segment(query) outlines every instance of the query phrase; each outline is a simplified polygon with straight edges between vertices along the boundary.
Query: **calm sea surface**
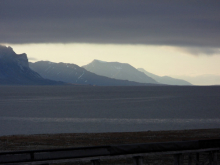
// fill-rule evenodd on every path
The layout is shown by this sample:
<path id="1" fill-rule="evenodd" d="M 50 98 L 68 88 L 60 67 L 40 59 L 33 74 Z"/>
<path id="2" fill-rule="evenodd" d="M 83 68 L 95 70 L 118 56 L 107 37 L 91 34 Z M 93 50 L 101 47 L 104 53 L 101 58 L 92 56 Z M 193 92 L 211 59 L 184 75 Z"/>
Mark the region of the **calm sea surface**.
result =
<path id="1" fill-rule="evenodd" d="M 208 87 L 180 87 L 176 86 L 168 87 L 106 87 L 81 86 L 0 86 L 0 135 L 27 134 L 62 133 L 99 132 L 124 132 L 137 131 L 160 130 L 194 129 L 201 128 L 220 128 L 220 87 L 216 86 Z"/>

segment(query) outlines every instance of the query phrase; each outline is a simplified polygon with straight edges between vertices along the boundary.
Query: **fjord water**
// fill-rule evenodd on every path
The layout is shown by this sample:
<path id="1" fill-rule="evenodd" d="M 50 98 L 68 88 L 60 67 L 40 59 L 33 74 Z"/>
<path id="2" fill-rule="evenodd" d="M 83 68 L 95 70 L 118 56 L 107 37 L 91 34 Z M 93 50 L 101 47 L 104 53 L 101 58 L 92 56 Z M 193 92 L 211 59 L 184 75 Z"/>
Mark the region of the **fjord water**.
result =
<path id="1" fill-rule="evenodd" d="M 159 86 L 137 87 L 109 87 L 87 86 L 0 86 L 0 135 L 29 134 L 64 133 L 104 132 L 127 132 L 155 130 L 170 130 L 212 128 L 220 128 L 220 86 L 214 86 L 205 87 L 199 86 Z"/>

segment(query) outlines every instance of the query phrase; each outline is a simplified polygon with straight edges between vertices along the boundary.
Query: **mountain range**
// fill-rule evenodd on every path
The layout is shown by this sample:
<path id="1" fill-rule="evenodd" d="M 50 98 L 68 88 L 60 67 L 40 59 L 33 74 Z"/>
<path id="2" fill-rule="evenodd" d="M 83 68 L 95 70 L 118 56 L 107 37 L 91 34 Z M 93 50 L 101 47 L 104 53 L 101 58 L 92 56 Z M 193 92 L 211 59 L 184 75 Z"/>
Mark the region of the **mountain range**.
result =
<path id="1" fill-rule="evenodd" d="M 153 85 L 155 84 L 150 84 L 134 82 L 126 80 L 120 80 L 98 75 L 90 72 L 85 69 L 74 64 L 64 63 L 55 63 L 47 61 L 40 61 L 33 63 L 29 63 L 30 68 L 39 73 L 42 77 L 58 81 L 62 81 L 73 84 L 89 85 L 108 86 L 128 86 Z"/>
<path id="2" fill-rule="evenodd" d="M 82 67 L 80 67 L 74 64 L 66 63 L 56 63 L 48 61 L 39 61 L 34 63 L 28 62 L 27 54 L 16 54 L 11 47 L 1 46 L 0 44 L 0 84 L 9 85 L 62 85 L 66 84 L 85 85 L 112 86 L 133 86 L 166 85 L 192 85 L 186 81 L 165 76 L 166 77 L 161 77 L 148 72 L 143 69 L 137 69 L 129 64 L 116 62 L 107 62 L 95 60 L 88 64 Z"/>
<path id="3" fill-rule="evenodd" d="M 42 78 L 38 73 L 30 69 L 29 66 L 28 59 L 26 54 L 16 54 L 11 47 L 1 46 L 0 44 L 0 84 L 3 85 L 61 85 L 66 83 L 54 81 L 47 79 Z"/>
<path id="4" fill-rule="evenodd" d="M 130 65 L 126 63 L 112 62 L 106 62 L 98 60 L 95 60 L 90 63 L 82 67 L 89 71 L 94 73 L 100 75 L 123 80 L 128 80 L 143 83 L 165 84 L 168 85 L 192 85 L 192 84 L 184 80 L 179 79 L 175 79 L 171 77 L 165 76 L 161 77 L 151 73 L 141 68 L 137 69 Z"/>

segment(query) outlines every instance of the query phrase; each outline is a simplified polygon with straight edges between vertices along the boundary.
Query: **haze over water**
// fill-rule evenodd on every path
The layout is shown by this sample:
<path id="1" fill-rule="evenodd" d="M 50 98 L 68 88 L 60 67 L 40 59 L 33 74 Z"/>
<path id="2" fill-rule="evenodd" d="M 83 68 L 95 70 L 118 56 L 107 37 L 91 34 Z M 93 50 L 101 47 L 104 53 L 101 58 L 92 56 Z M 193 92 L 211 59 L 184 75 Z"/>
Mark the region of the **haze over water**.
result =
<path id="1" fill-rule="evenodd" d="M 129 132 L 155 130 L 171 130 L 186 129 L 209 128 L 220 128 L 220 107 L 219 103 L 220 93 L 220 87 L 216 86 L 205 87 L 187 86 L 136 87 L 104 87 L 82 86 L 8 86 L 0 86 L 0 125 L 0 135 L 27 134 L 62 133 L 97 132 Z"/>

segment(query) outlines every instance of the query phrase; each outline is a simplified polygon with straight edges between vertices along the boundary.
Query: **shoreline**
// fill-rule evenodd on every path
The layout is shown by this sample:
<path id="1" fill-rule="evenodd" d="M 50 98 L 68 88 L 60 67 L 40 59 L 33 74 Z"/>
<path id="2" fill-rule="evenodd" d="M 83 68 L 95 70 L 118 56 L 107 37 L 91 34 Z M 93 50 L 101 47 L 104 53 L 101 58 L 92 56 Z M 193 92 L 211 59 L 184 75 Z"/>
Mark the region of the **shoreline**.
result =
<path id="1" fill-rule="evenodd" d="M 50 134 L 20 135 L 16 135 L 0 136 L 0 151 L 30 150 L 42 149 L 57 148 L 75 147 L 96 146 L 111 145 L 120 144 L 143 143 L 161 142 L 176 141 L 204 140 L 207 139 L 216 139 L 220 138 L 220 129 L 191 129 L 189 130 L 175 130 L 157 131 L 135 132 L 124 132 L 102 133 L 72 133 Z"/>

